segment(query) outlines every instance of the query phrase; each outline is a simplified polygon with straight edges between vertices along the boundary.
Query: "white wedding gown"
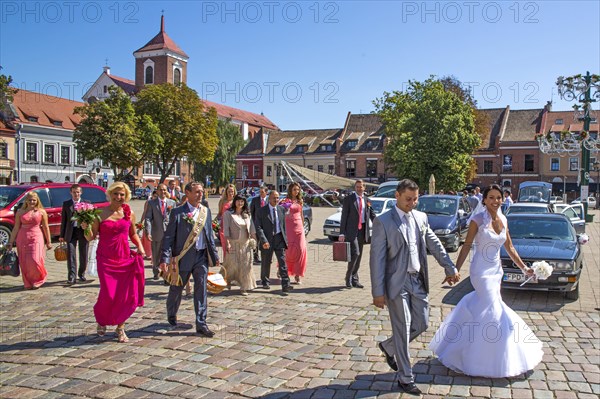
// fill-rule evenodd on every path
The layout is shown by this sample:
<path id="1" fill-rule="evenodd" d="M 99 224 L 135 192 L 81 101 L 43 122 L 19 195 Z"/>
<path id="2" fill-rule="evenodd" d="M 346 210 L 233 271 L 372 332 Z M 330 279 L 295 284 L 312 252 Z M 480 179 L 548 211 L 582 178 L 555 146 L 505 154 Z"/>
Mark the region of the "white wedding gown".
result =
<path id="1" fill-rule="evenodd" d="M 486 210 L 472 217 L 479 227 L 473 245 L 474 251 L 470 268 L 470 278 L 475 291 L 464 296 L 442 324 L 431 341 L 430 347 L 444 365 L 450 369 L 467 375 L 496 378 L 516 376 L 532 369 L 539 364 L 543 357 L 542 343 L 520 317 L 502 301 L 500 289 L 503 273 L 500 260 L 500 249 L 506 239 L 506 227 L 497 235 L 492 228 L 490 215 Z M 499 213 L 504 226 L 507 226 L 506 218 Z"/>

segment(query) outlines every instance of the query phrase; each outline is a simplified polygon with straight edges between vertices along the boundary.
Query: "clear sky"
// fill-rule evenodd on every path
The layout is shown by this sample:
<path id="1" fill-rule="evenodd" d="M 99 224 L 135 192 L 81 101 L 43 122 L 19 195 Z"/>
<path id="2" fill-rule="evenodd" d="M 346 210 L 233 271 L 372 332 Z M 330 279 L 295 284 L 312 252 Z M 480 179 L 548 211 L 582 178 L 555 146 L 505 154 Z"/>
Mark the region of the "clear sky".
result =
<path id="1" fill-rule="evenodd" d="M 12 75 L 16 87 L 78 100 L 101 73 L 107 59 L 113 75 L 134 79 L 134 52 L 159 32 L 160 12 L 164 10 L 167 34 L 189 55 L 188 84 L 204 98 L 257 113 L 262 112 L 283 130 L 342 127 L 348 112 L 368 113 L 374 110 L 372 102 L 386 91 L 403 90 L 408 80 L 423 80 L 432 75 L 452 75 L 473 86 L 473 94 L 481 108 L 510 107 L 516 109 L 543 107 L 550 99 L 554 100 L 554 110 L 569 110 L 572 104 L 561 101 L 556 93 L 555 78 L 587 72 L 600 73 L 600 1 L 450 1 L 434 2 L 412 1 L 171 1 L 4 1 L 0 2 L 0 63 L 3 73 Z"/>

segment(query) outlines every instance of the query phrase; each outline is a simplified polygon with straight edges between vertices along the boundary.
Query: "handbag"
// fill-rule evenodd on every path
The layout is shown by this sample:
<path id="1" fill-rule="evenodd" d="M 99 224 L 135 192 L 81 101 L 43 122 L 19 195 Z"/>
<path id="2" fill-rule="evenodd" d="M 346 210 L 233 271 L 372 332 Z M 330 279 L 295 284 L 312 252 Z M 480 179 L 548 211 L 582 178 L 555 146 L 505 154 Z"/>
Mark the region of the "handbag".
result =
<path id="1" fill-rule="evenodd" d="M 54 251 L 55 259 L 58 261 L 66 261 L 68 256 L 67 253 L 67 244 L 63 242 L 56 247 Z"/>
<path id="2" fill-rule="evenodd" d="M 333 260 L 338 261 L 349 262 L 351 258 L 350 246 L 350 242 L 333 242 Z"/>
<path id="3" fill-rule="evenodd" d="M 20 271 L 18 257 L 14 249 L 9 251 L 5 251 L 0 258 L 0 275 L 4 276 L 4 275 L 16 277 L 20 276 Z"/>

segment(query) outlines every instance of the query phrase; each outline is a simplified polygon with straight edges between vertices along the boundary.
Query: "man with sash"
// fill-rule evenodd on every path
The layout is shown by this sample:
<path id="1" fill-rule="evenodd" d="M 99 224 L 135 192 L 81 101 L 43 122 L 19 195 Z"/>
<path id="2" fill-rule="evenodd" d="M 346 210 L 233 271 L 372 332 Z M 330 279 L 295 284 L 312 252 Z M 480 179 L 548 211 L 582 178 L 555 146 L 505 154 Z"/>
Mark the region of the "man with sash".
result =
<path id="1" fill-rule="evenodd" d="M 181 302 L 183 289 L 192 275 L 194 282 L 194 307 L 196 315 L 195 325 L 197 334 L 211 338 L 215 334 L 209 329 L 206 323 L 207 313 L 207 278 L 209 258 L 213 266 L 219 266 L 220 262 L 213 238 L 211 223 L 212 219 L 210 210 L 201 204 L 203 185 L 198 182 L 190 182 L 185 187 L 187 202 L 171 211 L 169 222 L 163 238 L 160 268 L 162 275 L 170 284 L 167 302 L 167 311 L 168 321 L 171 326 L 177 326 L 177 313 Z"/>

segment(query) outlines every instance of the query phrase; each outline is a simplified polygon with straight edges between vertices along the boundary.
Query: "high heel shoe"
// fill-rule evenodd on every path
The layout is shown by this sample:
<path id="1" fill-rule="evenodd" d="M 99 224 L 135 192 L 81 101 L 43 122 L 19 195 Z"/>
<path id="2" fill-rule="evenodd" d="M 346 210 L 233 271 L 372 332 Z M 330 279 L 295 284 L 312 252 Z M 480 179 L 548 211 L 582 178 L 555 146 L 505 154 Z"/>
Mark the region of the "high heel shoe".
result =
<path id="1" fill-rule="evenodd" d="M 129 341 L 129 340 L 126 334 L 125 333 L 124 327 L 117 327 L 115 331 L 116 331 L 119 344 L 120 343 L 125 343 Z"/>
<path id="2" fill-rule="evenodd" d="M 300 276 L 295 276 L 295 282 L 297 285 L 301 285 L 302 284 L 300 278 Z"/>
<path id="3" fill-rule="evenodd" d="M 106 332 L 106 326 L 102 326 L 99 324 L 97 324 L 97 334 L 100 336 L 104 336 Z"/>
<path id="4" fill-rule="evenodd" d="M 190 286 L 186 286 L 185 289 L 186 296 L 189 296 L 187 297 L 191 296 L 191 293 L 192 291 Z"/>

